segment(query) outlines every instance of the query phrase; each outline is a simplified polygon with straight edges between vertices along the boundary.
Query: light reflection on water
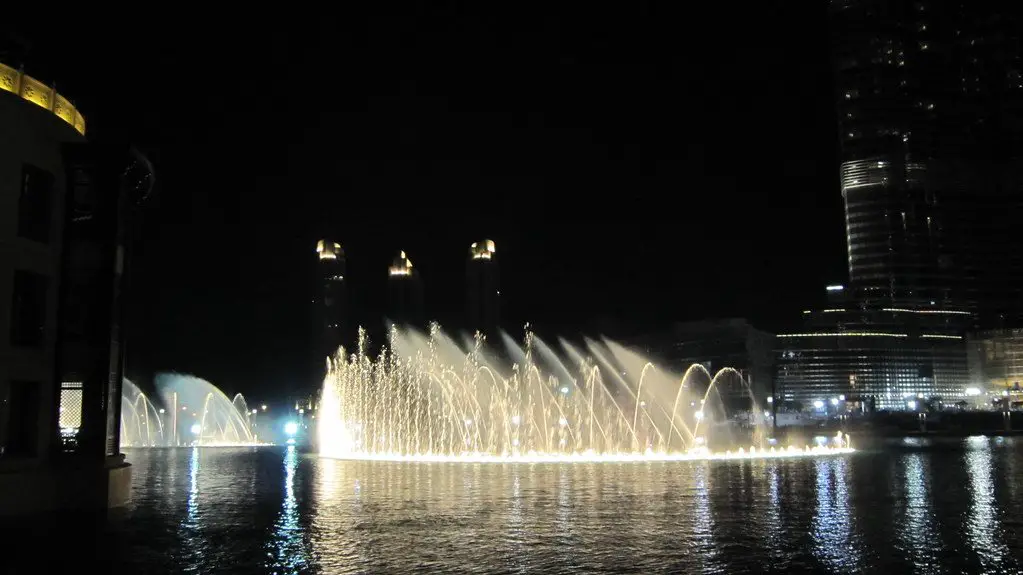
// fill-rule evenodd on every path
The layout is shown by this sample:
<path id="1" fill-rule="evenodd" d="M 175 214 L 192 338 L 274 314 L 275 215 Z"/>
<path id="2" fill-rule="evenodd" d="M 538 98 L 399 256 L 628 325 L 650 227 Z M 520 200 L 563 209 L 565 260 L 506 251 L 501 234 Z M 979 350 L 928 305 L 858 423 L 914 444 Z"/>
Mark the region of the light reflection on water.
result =
<path id="1" fill-rule="evenodd" d="M 966 520 L 967 532 L 970 544 L 978 555 L 985 570 L 992 570 L 1002 565 L 1007 552 L 1005 545 L 1001 539 L 1001 526 L 995 500 L 992 473 L 992 462 L 991 439 L 984 437 L 972 437 L 967 440 L 969 449 L 965 456 L 965 460 L 969 477 L 971 502 L 969 515 Z"/>
<path id="2" fill-rule="evenodd" d="M 903 457 L 904 471 L 903 475 L 905 499 L 905 511 L 903 519 L 898 527 L 898 534 L 902 548 L 912 561 L 916 572 L 925 573 L 941 572 L 937 557 L 938 536 L 934 526 L 934 521 L 929 491 L 929 473 L 927 460 L 921 453 L 909 453 Z"/>
<path id="3" fill-rule="evenodd" d="M 578 465 L 467 465 L 337 461 L 277 448 L 133 451 L 135 501 L 126 521 L 110 526 L 122 571 L 162 573 L 230 571 L 241 573 L 535 573 L 908 572 L 1017 571 L 1023 543 L 1007 534 L 1005 508 L 1020 508 L 1014 490 L 998 487 L 1014 481 L 1005 462 L 1023 456 L 1023 441 L 974 439 L 935 446 L 896 444 L 850 456 L 815 460 Z M 892 468 L 891 481 L 877 478 L 876 470 Z M 944 480 L 950 469 L 962 474 L 960 480 Z"/>
<path id="4" fill-rule="evenodd" d="M 860 549 L 853 533 L 851 523 L 852 519 L 848 496 L 848 485 L 846 475 L 847 460 L 843 458 L 819 459 L 815 463 L 817 502 L 814 519 L 814 537 L 816 544 L 815 552 L 825 565 L 836 571 L 845 572 L 857 570 L 860 559 Z"/>
<path id="5" fill-rule="evenodd" d="M 299 456 L 294 446 L 287 446 L 284 457 L 284 466 L 285 472 L 283 505 L 278 519 L 274 526 L 268 565 L 273 573 L 299 573 L 306 570 L 309 554 L 304 541 L 305 531 L 300 524 L 298 508 L 295 495 L 295 475 L 299 462 Z"/>

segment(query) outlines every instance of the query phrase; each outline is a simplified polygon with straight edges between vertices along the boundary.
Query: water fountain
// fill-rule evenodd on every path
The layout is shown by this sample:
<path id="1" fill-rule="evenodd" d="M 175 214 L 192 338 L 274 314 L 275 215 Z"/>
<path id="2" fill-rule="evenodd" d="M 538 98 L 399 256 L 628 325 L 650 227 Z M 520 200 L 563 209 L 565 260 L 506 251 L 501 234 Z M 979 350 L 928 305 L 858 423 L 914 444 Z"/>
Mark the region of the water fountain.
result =
<path id="1" fill-rule="evenodd" d="M 120 433 L 122 447 L 147 447 L 167 445 L 168 439 L 165 432 L 161 414 L 161 409 L 152 402 L 148 396 L 129 380 L 124 379 L 122 389 Z"/>
<path id="2" fill-rule="evenodd" d="M 230 399 L 218 388 L 208 381 L 189 375 L 166 373 L 157 375 L 155 383 L 157 397 L 155 401 L 130 381 L 125 380 L 122 392 L 121 447 L 209 446 L 259 445 L 258 439 L 253 436 L 248 407 L 241 393 Z"/>
<path id="3" fill-rule="evenodd" d="M 428 336 L 409 330 L 391 330 L 390 345 L 374 360 L 367 355 L 365 335 L 360 335 L 358 350 L 347 358 L 342 351 L 329 361 L 319 409 L 319 444 L 322 457 L 392 460 L 488 462 L 635 461 L 785 457 L 847 453 L 852 451 L 847 438 L 839 436 L 824 445 L 777 447 L 767 442 L 762 419 L 756 421 L 747 446 L 712 452 L 708 442 L 712 426 L 725 418 L 715 390 L 722 378 L 742 378 L 738 372 L 726 368 L 713 375 L 697 364 L 680 376 L 664 372 L 648 360 L 611 341 L 585 341 L 585 352 L 560 339 L 561 355 L 528 331 L 521 347 L 505 335 L 502 340 L 512 363 L 507 367 L 477 337 L 461 346 L 434 324 Z M 762 412 L 754 403 L 752 414 Z"/>

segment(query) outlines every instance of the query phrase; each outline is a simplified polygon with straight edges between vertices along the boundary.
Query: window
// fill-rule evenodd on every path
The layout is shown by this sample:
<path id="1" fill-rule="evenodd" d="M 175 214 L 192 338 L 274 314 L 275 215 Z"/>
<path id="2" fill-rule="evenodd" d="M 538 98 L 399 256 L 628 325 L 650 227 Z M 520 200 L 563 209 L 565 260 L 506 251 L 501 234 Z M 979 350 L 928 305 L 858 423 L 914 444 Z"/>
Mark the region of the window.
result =
<path id="1" fill-rule="evenodd" d="M 11 344 L 17 346 L 38 347 L 44 343 L 48 281 L 45 276 L 23 270 L 16 270 L 14 274 L 13 291 L 11 310 L 10 338 Z"/>
<path id="2" fill-rule="evenodd" d="M 51 225 L 53 207 L 53 177 L 49 172 L 28 164 L 23 164 L 21 186 L 18 208 L 18 233 L 20 237 L 43 243 L 50 243 Z"/>
<path id="3" fill-rule="evenodd" d="M 12 381 L 5 388 L 0 385 L 0 457 L 33 457 L 37 451 L 38 430 L 36 424 L 39 417 L 39 382 Z"/>

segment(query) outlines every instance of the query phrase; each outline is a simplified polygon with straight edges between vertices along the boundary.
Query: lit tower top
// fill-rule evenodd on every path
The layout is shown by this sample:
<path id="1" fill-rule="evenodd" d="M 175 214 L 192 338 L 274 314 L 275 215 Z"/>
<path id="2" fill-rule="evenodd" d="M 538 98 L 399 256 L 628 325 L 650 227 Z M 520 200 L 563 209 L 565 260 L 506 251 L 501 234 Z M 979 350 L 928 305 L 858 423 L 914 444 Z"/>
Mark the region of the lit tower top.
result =
<path id="1" fill-rule="evenodd" d="M 340 244 L 326 239 L 322 239 L 317 242 L 316 250 L 319 255 L 320 260 L 336 259 L 344 257 L 344 253 Z"/>
<path id="2" fill-rule="evenodd" d="M 413 275 L 413 264 L 404 251 L 400 251 L 398 256 L 393 261 L 389 269 L 389 276 L 409 276 Z"/>
<path id="3" fill-rule="evenodd" d="M 495 244 L 492 240 L 482 240 L 484 241 L 472 243 L 470 247 L 470 255 L 473 260 L 488 260 L 492 259 L 496 251 Z"/>

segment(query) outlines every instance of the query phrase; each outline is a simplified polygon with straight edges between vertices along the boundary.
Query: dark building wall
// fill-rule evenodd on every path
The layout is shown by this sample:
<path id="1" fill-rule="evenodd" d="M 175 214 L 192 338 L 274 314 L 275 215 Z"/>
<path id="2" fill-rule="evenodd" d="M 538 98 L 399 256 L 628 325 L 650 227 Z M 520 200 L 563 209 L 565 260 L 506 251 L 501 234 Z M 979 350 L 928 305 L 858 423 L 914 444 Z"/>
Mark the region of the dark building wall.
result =
<path id="1" fill-rule="evenodd" d="M 500 296 L 499 269 L 495 243 L 489 239 L 474 243 L 470 248 L 466 274 L 466 318 L 470 332 L 479 331 L 488 335 L 495 334 L 500 327 Z"/>
<path id="2" fill-rule="evenodd" d="M 324 239 L 317 242 L 316 259 L 316 287 L 313 300 L 314 352 L 316 383 L 318 385 L 324 370 L 325 359 L 336 353 L 341 345 L 350 348 L 354 344 L 356 328 L 350 324 L 345 252 L 340 244 L 329 239 Z"/>
<path id="3" fill-rule="evenodd" d="M 426 321 L 423 284 L 418 272 L 404 251 L 401 251 L 388 270 L 387 297 L 388 303 L 387 316 L 390 321 L 399 326 L 408 326 L 425 329 Z"/>
<path id="4" fill-rule="evenodd" d="M 54 359 L 57 336 L 58 287 L 66 182 L 62 145 L 66 142 L 82 142 L 84 138 L 50 111 L 0 89 L 0 184 L 0 469 L 35 465 L 48 456 L 50 443 L 56 431 L 56 391 L 54 383 Z"/>
<path id="5" fill-rule="evenodd" d="M 863 301 L 899 305 L 962 305 L 977 311 L 982 326 L 1018 321 L 1023 293 L 1023 244 L 1015 228 L 1023 213 L 1021 168 L 1023 124 L 1023 63 L 1021 47 L 1023 24 L 1020 7 L 1007 3 L 900 0 L 848 0 L 832 2 L 832 30 L 841 149 L 841 187 L 844 199 L 851 287 Z"/>

